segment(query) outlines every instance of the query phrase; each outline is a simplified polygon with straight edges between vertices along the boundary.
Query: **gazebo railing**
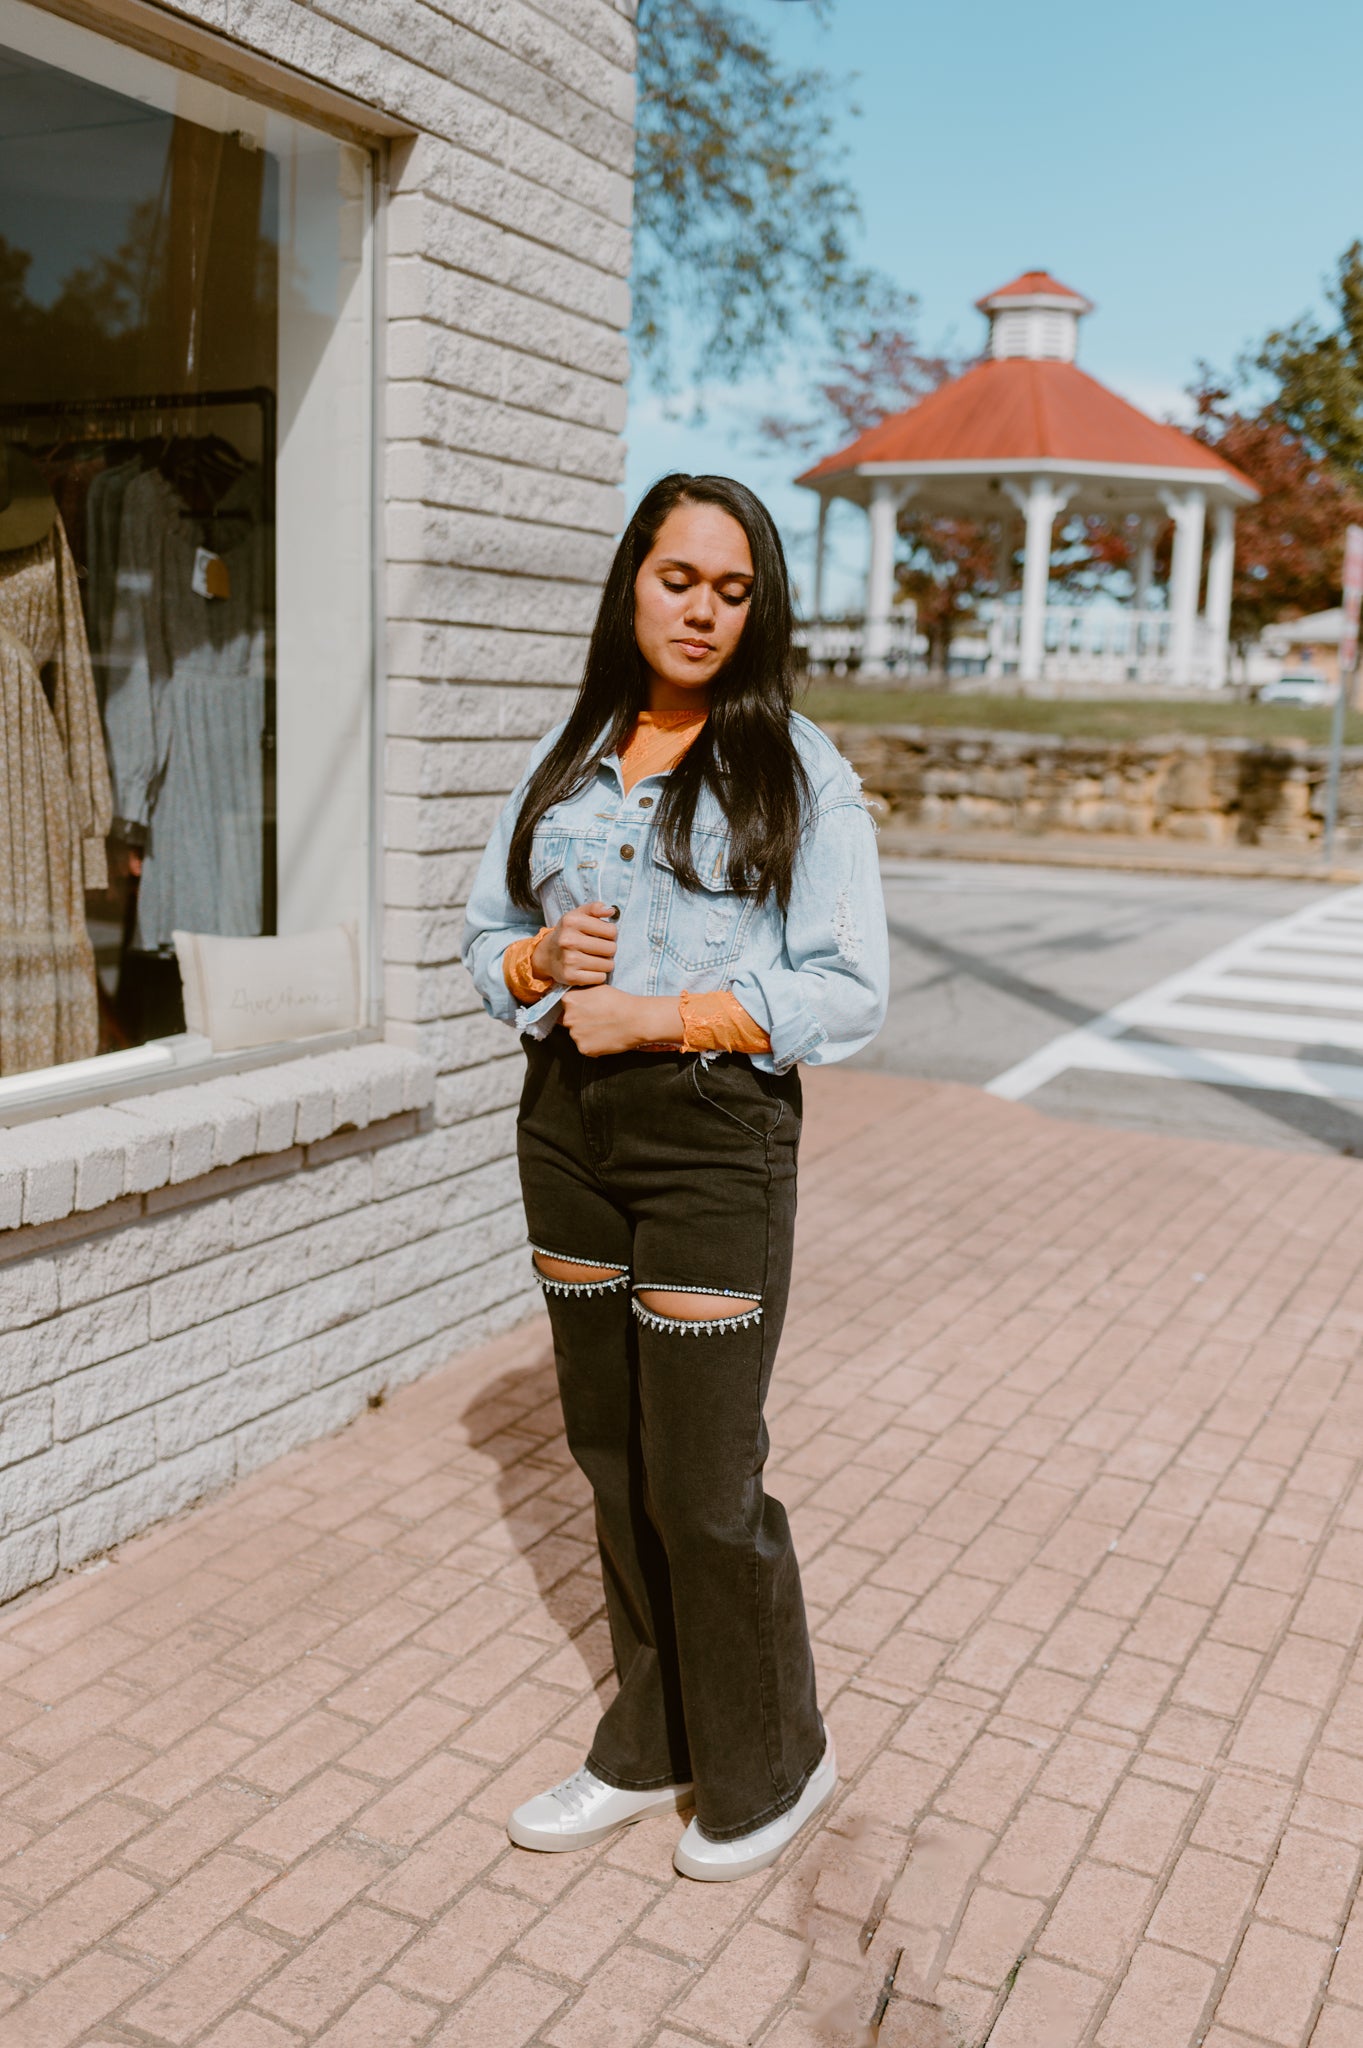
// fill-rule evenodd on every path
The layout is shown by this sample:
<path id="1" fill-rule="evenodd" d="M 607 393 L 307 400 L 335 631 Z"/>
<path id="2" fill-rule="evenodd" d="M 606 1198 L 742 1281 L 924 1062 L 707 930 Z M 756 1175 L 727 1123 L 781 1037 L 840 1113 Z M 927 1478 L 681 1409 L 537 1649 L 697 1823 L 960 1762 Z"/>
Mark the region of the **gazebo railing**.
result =
<path id="1" fill-rule="evenodd" d="M 838 675 L 855 674 L 863 664 L 866 633 L 865 619 L 858 618 L 809 621 L 796 629 L 796 646 L 803 650 L 810 674 Z M 901 677 L 926 673 L 928 648 L 926 639 L 917 632 L 916 618 L 900 616 L 890 620 L 884 670 Z"/>
<path id="2" fill-rule="evenodd" d="M 1169 612 L 1114 607 L 1050 606 L 1046 608 L 1041 673 L 1035 680 L 1044 685 L 1090 685 L 1103 688 L 1213 688 L 1218 684 L 1213 636 L 1204 618 L 1195 620 L 1189 660 L 1176 673 L 1173 620 Z M 866 622 L 859 618 L 808 621 L 795 636 L 812 675 L 857 677 L 865 666 Z M 986 646 L 985 675 L 1015 682 L 1021 675 L 1021 610 L 1017 604 L 983 605 L 964 635 L 977 647 Z M 891 620 L 883 665 L 878 662 L 874 679 L 919 677 L 928 674 L 928 642 L 911 617 Z"/>
<path id="3" fill-rule="evenodd" d="M 1196 619 L 1187 673 L 1175 673 L 1172 617 L 1168 612 L 1108 607 L 1046 607 L 1041 681 L 1054 683 L 1089 682 L 1096 684 L 1204 688 L 1216 685 L 1213 641 L 1205 620 Z M 1015 605 L 994 606 L 989 621 L 989 672 L 1004 678 L 1018 676 L 1021 664 L 1021 609 Z"/>

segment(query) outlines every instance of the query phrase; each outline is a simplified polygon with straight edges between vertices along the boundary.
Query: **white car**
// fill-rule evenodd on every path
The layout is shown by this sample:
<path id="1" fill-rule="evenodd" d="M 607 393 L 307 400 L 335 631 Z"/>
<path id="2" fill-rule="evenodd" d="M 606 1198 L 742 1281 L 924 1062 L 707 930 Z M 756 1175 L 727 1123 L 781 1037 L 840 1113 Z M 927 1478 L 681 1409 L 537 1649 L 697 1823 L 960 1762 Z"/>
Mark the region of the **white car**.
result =
<path id="1" fill-rule="evenodd" d="M 1337 684 L 1324 677 L 1312 674 L 1288 674 L 1262 686 L 1256 694 L 1260 703 L 1282 703 L 1313 707 L 1331 706 L 1337 694 Z"/>

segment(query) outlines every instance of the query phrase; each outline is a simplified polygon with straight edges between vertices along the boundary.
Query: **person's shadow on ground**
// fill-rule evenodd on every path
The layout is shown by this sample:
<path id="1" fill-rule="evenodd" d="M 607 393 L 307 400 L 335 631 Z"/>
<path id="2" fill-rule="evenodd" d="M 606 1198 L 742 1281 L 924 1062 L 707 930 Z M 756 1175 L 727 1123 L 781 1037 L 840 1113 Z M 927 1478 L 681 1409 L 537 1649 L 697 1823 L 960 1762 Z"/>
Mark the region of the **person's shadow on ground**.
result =
<path id="1" fill-rule="evenodd" d="M 493 1478 L 509 1562 L 493 1583 L 535 1594 L 548 1618 L 581 1663 L 583 1677 L 604 1704 L 616 1690 L 596 1543 L 590 1488 L 573 1461 L 565 1442 L 551 1346 L 547 1334 L 531 1365 L 512 1367 L 482 1389 L 461 1415 L 470 1448 L 496 1461 Z"/>

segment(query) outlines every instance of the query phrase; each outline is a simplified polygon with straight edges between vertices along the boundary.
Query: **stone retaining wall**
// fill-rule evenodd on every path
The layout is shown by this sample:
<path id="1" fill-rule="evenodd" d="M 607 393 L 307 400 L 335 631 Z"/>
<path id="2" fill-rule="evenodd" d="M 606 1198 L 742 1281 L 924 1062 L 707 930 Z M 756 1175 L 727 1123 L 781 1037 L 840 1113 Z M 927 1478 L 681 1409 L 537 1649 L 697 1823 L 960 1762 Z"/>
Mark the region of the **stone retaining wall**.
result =
<path id="1" fill-rule="evenodd" d="M 885 823 L 925 830 L 1093 833 L 1300 851 L 1320 842 L 1323 826 L 1328 751 L 1301 743 L 1160 736 L 1144 741 L 1105 741 L 991 731 L 837 724 L 827 730 L 859 772 L 868 794 L 885 804 Z M 1339 804 L 1340 849 L 1363 849 L 1363 747 L 1344 752 Z"/>

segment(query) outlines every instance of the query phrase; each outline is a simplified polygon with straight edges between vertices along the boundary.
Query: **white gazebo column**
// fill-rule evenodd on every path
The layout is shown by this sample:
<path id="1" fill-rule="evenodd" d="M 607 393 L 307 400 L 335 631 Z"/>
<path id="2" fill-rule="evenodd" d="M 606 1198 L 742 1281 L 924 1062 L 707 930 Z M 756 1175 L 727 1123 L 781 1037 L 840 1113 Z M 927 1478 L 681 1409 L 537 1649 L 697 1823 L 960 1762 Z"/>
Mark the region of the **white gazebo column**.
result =
<path id="1" fill-rule="evenodd" d="M 824 608 L 828 518 L 830 501 L 828 494 L 821 491 L 819 495 L 819 504 L 816 530 L 812 612 L 815 621 L 822 622 Z"/>
<path id="2" fill-rule="evenodd" d="M 1014 546 L 1014 523 L 1010 515 L 999 518 L 995 528 L 995 600 L 990 632 L 989 674 L 997 677 L 1004 675 L 1006 612 L 1006 600 L 1012 586 Z"/>
<path id="3" fill-rule="evenodd" d="M 1235 510 L 1230 504 L 1217 504 L 1214 514 L 1213 536 L 1208 569 L 1206 601 L 1206 618 L 1211 645 L 1212 681 L 1216 687 L 1225 687 L 1229 676 L 1230 623 L 1232 599 L 1235 538 Z"/>
<path id="4" fill-rule="evenodd" d="M 895 543 L 898 512 L 903 488 L 893 479 L 882 477 L 873 480 L 869 508 L 870 534 L 864 639 L 861 671 L 862 675 L 883 675 L 887 670 L 891 641 Z"/>
<path id="5" fill-rule="evenodd" d="M 1186 687 L 1192 683 L 1206 501 L 1202 489 L 1191 489 L 1178 496 L 1170 495 L 1165 502 L 1175 527 L 1170 585 L 1170 658 L 1173 684 Z"/>
<path id="6" fill-rule="evenodd" d="M 1002 605 L 1012 587 L 1014 544 L 1014 525 L 1010 516 L 998 520 L 995 532 L 995 578 L 997 601 Z"/>
<path id="7" fill-rule="evenodd" d="M 809 656 L 811 663 L 821 663 L 823 650 L 823 618 L 824 614 L 829 496 L 820 490 L 816 531 L 811 611 Z"/>
<path id="8" fill-rule="evenodd" d="M 1158 521 L 1151 515 L 1143 515 L 1140 520 L 1134 584 L 1134 607 L 1138 613 L 1149 609 L 1150 594 L 1154 579 L 1154 548 Z"/>
<path id="9" fill-rule="evenodd" d="M 1010 483 L 1004 487 L 1026 517 L 1019 648 L 1019 681 L 1025 684 L 1041 681 L 1045 646 L 1045 622 L 1054 522 L 1074 494 L 1076 485 L 1056 485 L 1046 476 L 1034 476 L 1026 493 Z"/>

